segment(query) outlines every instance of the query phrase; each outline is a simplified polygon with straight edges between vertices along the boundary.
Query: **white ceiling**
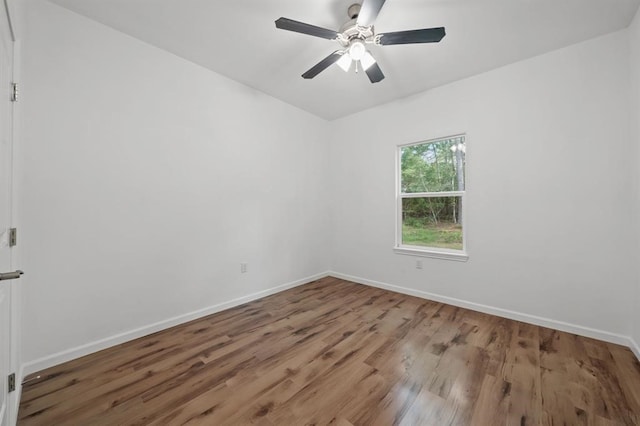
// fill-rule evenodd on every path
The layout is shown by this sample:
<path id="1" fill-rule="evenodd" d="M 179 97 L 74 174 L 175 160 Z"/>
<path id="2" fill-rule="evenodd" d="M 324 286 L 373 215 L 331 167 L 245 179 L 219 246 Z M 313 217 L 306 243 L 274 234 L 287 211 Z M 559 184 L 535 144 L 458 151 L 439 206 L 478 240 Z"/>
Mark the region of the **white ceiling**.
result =
<path id="1" fill-rule="evenodd" d="M 302 80 L 301 74 L 337 48 L 337 42 L 276 29 L 274 21 L 281 16 L 336 30 L 347 20 L 346 9 L 354 0 L 66 0 L 51 0 L 60 5 L 245 84 L 326 119 L 333 119 L 578 42 L 624 28 L 631 22 L 640 0 L 387 0 L 375 24 L 377 33 L 393 31 L 445 26 L 447 34 L 441 43 L 397 46 L 372 46 L 371 50 L 386 76 L 382 82 L 372 85 L 364 73 L 347 74 L 334 65 L 312 80 Z"/>

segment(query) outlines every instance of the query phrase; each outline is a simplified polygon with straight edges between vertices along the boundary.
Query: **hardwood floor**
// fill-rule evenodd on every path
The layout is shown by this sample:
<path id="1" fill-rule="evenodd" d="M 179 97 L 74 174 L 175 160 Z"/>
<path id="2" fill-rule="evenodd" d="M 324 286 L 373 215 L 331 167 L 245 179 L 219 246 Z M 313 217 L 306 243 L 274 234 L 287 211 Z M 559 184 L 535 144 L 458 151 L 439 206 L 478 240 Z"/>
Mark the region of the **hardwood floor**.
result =
<path id="1" fill-rule="evenodd" d="M 640 364 L 628 348 L 331 278 L 326 278 L 39 372 L 42 378 L 24 385 L 19 415 L 20 425 L 171 425 L 175 424 L 232 425 L 301 425 L 305 424 L 360 425 L 640 425 Z"/>

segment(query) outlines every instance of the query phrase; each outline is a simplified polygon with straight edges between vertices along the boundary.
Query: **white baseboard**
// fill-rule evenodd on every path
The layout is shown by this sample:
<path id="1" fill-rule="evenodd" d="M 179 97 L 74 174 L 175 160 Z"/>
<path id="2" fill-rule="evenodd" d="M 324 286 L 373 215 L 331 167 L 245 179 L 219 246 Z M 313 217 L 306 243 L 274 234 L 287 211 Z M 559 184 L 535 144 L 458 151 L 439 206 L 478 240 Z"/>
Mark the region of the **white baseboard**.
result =
<path id="1" fill-rule="evenodd" d="M 634 353 L 636 357 L 640 362 L 640 346 L 633 338 L 629 338 L 629 343 L 628 345 L 633 353 Z"/>
<path id="2" fill-rule="evenodd" d="M 24 377 L 35 372 L 108 348 L 132 340 L 203 317 L 276 293 L 308 283 L 329 276 L 328 272 L 314 275 L 234 299 L 158 322 L 118 334 L 44 357 L 23 364 L 21 368 L 22 372 L 21 383 Z"/>
<path id="3" fill-rule="evenodd" d="M 617 344 L 629 346 L 632 341 L 629 337 L 605 331 L 577 325 L 551 319 L 513 311 L 453 298 L 436 294 L 389 284 L 363 278 L 348 275 L 332 271 L 328 275 L 361 284 L 388 290 L 417 297 L 485 313 L 514 320 L 558 330 Z M 637 344 L 635 350 L 637 355 L 639 354 Z"/>
<path id="4" fill-rule="evenodd" d="M 21 383 L 27 375 L 104 349 L 209 315 L 279 292 L 295 287 L 329 276 L 409 295 L 523 322 L 546 327 L 613 343 L 628 346 L 640 360 L 640 346 L 630 337 L 591 328 L 494 307 L 413 289 L 402 287 L 332 271 L 314 275 L 248 295 L 141 327 L 38 359 L 26 363 L 21 366 L 17 380 L 17 401 L 20 401 Z"/>

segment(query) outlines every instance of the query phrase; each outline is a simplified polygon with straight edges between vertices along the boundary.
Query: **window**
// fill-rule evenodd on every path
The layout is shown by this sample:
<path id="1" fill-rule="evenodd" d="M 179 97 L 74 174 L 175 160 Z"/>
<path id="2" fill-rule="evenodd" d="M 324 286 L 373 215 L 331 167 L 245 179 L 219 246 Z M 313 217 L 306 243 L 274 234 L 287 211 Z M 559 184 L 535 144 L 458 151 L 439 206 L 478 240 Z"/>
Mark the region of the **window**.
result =
<path id="1" fill-rule="evenodd" d="M 459 260 L 466 260 L 464 228 L 466 139 L 463 134 L 414 144 L 398 146 L 398 185 L 397 208 L 398 214 L 396 252 L 402 254 L 408 254 Z"/>

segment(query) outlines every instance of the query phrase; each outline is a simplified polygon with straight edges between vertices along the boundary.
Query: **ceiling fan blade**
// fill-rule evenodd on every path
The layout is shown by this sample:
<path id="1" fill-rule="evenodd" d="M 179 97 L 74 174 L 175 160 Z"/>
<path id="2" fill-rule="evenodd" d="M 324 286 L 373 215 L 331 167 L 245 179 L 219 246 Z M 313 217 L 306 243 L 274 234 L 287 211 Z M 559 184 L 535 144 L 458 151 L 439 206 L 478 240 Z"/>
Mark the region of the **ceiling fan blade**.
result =
<path id="1" fill-rule="evenodd" d="M 364 27 L 371 26 L 374 22 L 385 2 L 385 0 L 364 0 L 357 18 L 357 25 Z"/>
<path id="2" fill-rule="evenodd" d="M 338 61 L 342 55 L 342 51 L 335 51 L 303 74 L 302 73 L 302 77 L 306 79 L 312 79 L 331 65 Z"/>
<path id="3" fill-rule="evenodd" d="M 396 45 L 403 44 L 426 43 L 433 43 L 438 42 L 446 35 L 444 27 L 440 27 L 436 28 L 422 29 L 385 33 L 379 34 L 381 45 Z"/>
<path id="4" fill-rule="evenodd" d="M 296 32 L 326 39 L 332 40 L 338 38 L 338 32 L 324 28 L 289 19 L 282 17 L 275 21 L 276 27 L 280 29 Z"/>
<path id="5" fill-rule="evenodd" d="M 374 63 L 368 68 L 365 71 L 371 82 L 371 83 L 375 83 L 379 82 L 385 78 L 385 77 L 377 63 Z"/>

